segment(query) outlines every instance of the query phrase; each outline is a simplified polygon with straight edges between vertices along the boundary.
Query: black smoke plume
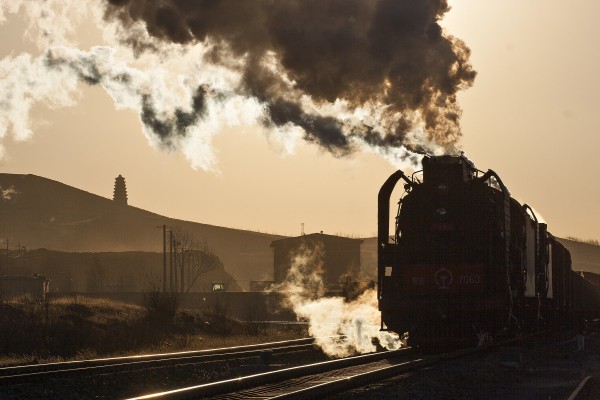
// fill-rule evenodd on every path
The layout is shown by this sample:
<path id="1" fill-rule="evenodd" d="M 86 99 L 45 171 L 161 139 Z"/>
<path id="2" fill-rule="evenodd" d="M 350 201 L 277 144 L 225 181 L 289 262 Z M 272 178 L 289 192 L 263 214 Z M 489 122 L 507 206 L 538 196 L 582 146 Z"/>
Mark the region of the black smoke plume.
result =
<path id="1" fill-rule="evenodd" d="M 145 126 L 157 135 L 163 145 L 170 147 L 174 146 L 171 140 L 174 135 L 182 137 L 186 135 L 187 128 L 193 125 L 206 114 L 206 91 L 203 86 L 199 86 L 196 91 L 192 99 L 192 111 L 186 111 L 179 108 L 175 109 L 173 117 L 167 118 L 162 118 L 158 115 L 150 95 L 142 95 L 142 104 L 141 119 Z"/>
<path id="2" fill-rule="evenodd" d="M 476 74 L 469 63 L 470 51 L 462 41 L 445 33 L 437 22 L 450 10 L 446 0 L 110 0 L 105 17 L 120 21 L 126 29 L 136 22 L 143 22 L 151 36 L 169 43 L 191 44 L 201 42 L 212 45 L 211 60 L 219 64 L 231 56 L 245 61 L 241 71 L 243 78 L 237 92 L 260 100 L 267 112 L 264 123 L 280 126 L 291 124 L 303 128 L 306 139 L 316 143 L 336 155 L 343 155 L 353 150 L 351 138 L 357 138 L 370 145 L 384 150 L 404 147 L 414 152 L 429 152 L 425 142 L 453 151 L 460 137 L 460 120 L 461 110 L 456 101 L 456 92 L 472 85 Z M 352 109 L 363 106 L 377 106 L 382 111 L 377 115 L 376 128 L 349 126 L 347 120 L 307 108 L 302 102 L 302 96 L 307 96 L 318 106 L 343 101 Z M 415 130 L 423 130 L 423 144 L 407 139 Z M 274 72 L 264 62 L 274 56 L 282 71 Z M 123 36 L 123 43 L 137 43 L 134 36 Z"/>

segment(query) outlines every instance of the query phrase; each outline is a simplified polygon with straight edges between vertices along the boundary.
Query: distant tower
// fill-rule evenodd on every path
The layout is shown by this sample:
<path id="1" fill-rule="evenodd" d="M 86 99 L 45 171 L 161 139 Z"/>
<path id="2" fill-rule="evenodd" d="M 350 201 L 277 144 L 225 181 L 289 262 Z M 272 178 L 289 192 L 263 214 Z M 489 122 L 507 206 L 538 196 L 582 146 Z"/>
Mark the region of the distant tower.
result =
<path id="1" fill-rule="evenodd" d="M 113 199 L 116 205 L 120 205 L 127 206 L 127 193 L 125 179 L 120 174 L 115 180 Z"/>

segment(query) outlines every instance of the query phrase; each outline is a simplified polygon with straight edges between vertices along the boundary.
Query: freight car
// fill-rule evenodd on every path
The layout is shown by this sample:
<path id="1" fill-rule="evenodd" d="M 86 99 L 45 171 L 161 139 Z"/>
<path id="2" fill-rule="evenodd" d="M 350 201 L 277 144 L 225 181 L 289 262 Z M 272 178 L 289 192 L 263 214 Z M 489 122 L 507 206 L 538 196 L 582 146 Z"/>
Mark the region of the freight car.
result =
<path id="1" fill-rule="evenodd" d="M 409 334 L 409 343 L 425 346 L 472 345 L 500 335 L 536 329 L 543 326 L 562 326 L 572 324 L 579 313 L 573 307 L 587 307 L 573 288 L 583 284 L 571 270 L 570 252 L 548 232 L 546 224 L 539 221 L 532 208 L 515 200 L 498 175 L 492 170 L 481 172 L 465 156 L 439 156 L 425 156 L 422 161 L 423 169 L 409 177 L 400 170 L 392 174 L 382 186 L 378 197 L 378 298 L 383 330 Z M 390 237 L 390 195 L 399 180 L 404 180 L 404 194 L 399 202 L 394 233 Z"/>

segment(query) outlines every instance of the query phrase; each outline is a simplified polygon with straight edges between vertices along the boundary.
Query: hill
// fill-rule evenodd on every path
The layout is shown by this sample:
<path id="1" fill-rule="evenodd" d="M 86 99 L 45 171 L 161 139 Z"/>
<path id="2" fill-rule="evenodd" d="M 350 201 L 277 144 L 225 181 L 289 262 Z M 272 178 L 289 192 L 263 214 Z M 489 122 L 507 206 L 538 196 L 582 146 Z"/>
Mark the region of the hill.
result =
<path id="1" fill-rule="evenodd" d="M 67 252 L 116 252 L 129 251 L 162 252 L 162 231 L 158 228 L 164 224 L 185 230 L 197 238 L 204 240 L 223 263 L 225 268 L 243 288 L 247 288 L 250 280 L 267 280 L 272 278 L 273 268 L 273 258 L 270 247 L 271 242 L 283 236 L 278 236 L 168 218 L 136 207 L 116 205 L 112 200 L 64 184 L 53 180 L 33 175 L 9 174 L 0 174 L 0 238 L 8 238 L 11 249 L 19 244 L 28 248 L 44 248 Z"/>
<path id="2" fill-rule="evenodd" d="M 572 269 L 576 271 L 593 272 L 591 273 L 600 274 L 600 246 L 598 245 L 561 238 L 557 238 L 559 242 L 560 242 L 570 251 L 572 259 Z"/>

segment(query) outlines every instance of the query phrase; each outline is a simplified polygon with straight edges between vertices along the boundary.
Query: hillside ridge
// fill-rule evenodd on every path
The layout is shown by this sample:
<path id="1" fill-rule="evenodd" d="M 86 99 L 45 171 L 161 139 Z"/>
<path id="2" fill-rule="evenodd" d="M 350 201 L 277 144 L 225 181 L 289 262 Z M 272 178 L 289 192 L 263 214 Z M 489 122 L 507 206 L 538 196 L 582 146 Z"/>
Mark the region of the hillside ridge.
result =
<path id="1" fill-rule="evenodd" d="M 23 246 L 29 248 L 43 248 L 60 251 L 79 252 L 162 251 L 162 225 L 177 227 L 188 232 L 197 239 L 204 241 L 222 261 L 227 272 L 234 276 L 241 286 L 247 288 L 251 280 L 271 280 L 273 272 L 273 260 L 270 246 L 271 242 L 284 236 L 207 224 L 171 218 L 133 206 L 117 206 L 112 200 L 51 179 L 31 174 L 16 174 L 0 173 L 0 187 L 2 194 L 0 201 L 0 238 L 5 245 L 8 238 L 10 246 Z"/>

